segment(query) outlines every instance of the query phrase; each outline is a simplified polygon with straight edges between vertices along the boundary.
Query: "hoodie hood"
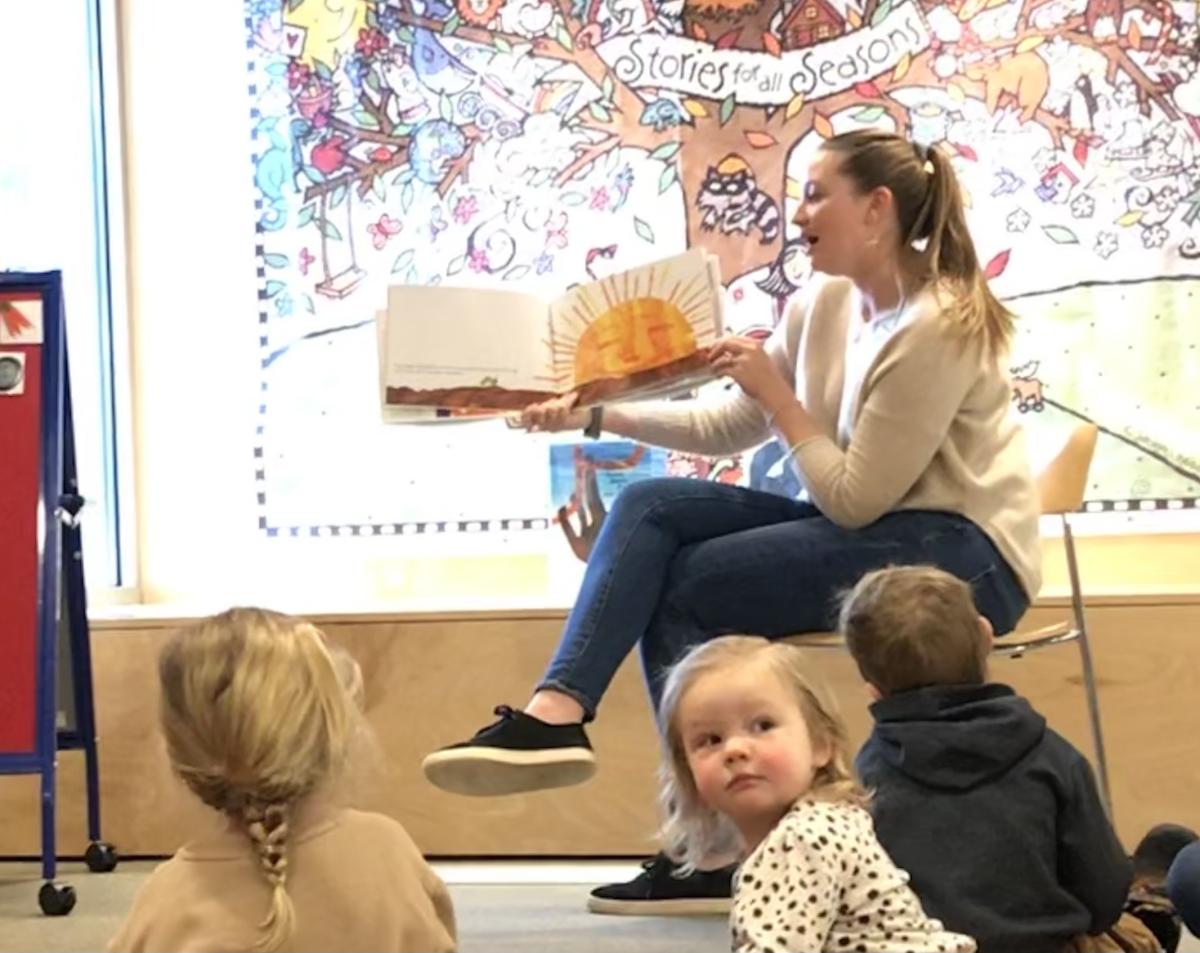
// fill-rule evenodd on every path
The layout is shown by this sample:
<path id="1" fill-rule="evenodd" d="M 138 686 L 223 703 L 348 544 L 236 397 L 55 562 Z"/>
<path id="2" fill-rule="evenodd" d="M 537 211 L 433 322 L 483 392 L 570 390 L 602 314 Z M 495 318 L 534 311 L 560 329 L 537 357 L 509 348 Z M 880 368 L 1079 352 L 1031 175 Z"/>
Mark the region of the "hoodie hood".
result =
<path id="1" fill-rule="evenodd" d="M 1045 719 L 1005 684 L 934 686 L 901 693 L 874 703 L 870 709 L 876 723 L 872 740 L 877 754 L 894 769 L 927 786 L 950 790 L 969 790 L 1006 772 L 1042 740 L 1046 726 Z"/>

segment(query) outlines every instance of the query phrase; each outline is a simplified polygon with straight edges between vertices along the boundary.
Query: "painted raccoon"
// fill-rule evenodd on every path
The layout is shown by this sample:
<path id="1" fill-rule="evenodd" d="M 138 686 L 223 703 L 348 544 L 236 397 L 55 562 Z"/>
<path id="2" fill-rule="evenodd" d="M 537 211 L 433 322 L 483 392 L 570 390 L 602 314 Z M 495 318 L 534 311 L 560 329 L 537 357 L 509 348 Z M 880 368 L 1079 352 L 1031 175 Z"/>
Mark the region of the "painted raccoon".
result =
<path id="1" fill-rule="evenodd" d="M 703 211 L 701 227 L 707 230 L 718 228 L 724 233 L 739 231 L 749 234 L 756 227 L 761 233 L 761 243 L 766 244 L 775 240 L 780 232 L 780 211 L 775 201 L 765 192 L 757 187 L 754 175 L 745 160 L 736 154 L 729 154 L 715 166 L 709 167 L 696 197 L 696 206 Z"/>

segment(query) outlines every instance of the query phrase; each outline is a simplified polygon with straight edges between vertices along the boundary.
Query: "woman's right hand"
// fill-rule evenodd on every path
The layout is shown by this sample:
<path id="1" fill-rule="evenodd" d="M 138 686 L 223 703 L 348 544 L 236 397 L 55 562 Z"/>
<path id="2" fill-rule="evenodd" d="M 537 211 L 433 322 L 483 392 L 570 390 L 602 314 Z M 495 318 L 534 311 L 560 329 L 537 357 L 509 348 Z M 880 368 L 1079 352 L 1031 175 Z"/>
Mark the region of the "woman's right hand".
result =
<path id="1" fill-rule="evenodd" d="M 574 392 L 526 407 L 521 414 L 520 421 L 525 430 L 532 432 L 557 432 L 569 430 L 581 430 L 587 425 L 589 418 L 589 410 L 576 408 L 577 396 Z"/>

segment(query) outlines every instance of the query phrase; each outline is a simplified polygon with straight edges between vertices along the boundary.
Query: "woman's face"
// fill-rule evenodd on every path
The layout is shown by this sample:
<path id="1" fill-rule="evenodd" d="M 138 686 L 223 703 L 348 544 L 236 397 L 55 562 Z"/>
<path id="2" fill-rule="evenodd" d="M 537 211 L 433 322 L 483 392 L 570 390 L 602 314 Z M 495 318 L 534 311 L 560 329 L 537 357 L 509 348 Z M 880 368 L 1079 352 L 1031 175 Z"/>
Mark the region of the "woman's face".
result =
<path id="1" fill-rule="evenodd" d="M 877 202 L 871 196 L 858 193 L 852 180 L 840 172 L 841 158 L 833 152 L 819 150 L 809 166 L 801 201 L 792 221 L 801 231 L 801 238 L 810 256 L 813 269 L 831 275 L 853 277 L 862 273 L 867 262 L 878 256 Z"/>

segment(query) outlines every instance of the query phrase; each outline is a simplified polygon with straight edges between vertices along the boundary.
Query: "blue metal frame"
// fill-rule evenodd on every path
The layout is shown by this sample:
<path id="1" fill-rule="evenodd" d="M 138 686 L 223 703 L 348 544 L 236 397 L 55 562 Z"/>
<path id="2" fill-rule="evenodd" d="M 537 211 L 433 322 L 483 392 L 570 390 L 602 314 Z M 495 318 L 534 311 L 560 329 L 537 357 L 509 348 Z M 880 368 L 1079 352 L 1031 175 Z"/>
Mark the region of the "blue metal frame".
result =
<path id="1" fill-rule="evenodd" d="M 78 496 L 66 350 L 61 272 L 53 271 L 37 273 L 0 272 L 0 291 L 37 292 L 42 299 L 43 325 L 40 424 L 40 459 L 36 655 L 37 659 L 35 749 L 32 753 L 0 754 L 0 774 L 40 774 L 41 811 L 42 877 L 53 881 L 56 870 L 55 822 L 57 752 L 64 749 L 83 748 L 86 760 L 89 839 L 99 840 L 99 800 L 93 696 L 80 532 L 77 525 L 65 525 L 61 517 L 64 504 L 69 512 Z M 57 682 L 60 586 L 66 587 L 64 592 L 71 652 L 76 724 L 74 731 L 57 731 Z"/>

